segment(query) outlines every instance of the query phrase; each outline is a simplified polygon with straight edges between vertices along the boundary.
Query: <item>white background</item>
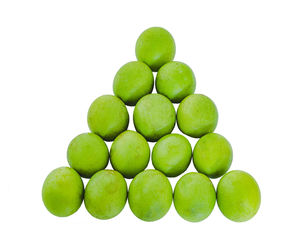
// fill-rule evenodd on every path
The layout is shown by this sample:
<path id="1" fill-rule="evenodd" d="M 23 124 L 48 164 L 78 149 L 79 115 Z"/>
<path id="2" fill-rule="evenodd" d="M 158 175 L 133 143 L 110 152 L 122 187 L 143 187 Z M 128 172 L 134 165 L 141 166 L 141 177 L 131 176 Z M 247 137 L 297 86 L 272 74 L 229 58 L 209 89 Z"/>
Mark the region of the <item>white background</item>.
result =
<path id="1" fill-rule="evenodd" d="M 101 1 L 29 0 L 25 1 L 0 0 L 0 102 L 1 116 L 0 147 L 1 235 L 0 250 L 261 250 L 299 250 L 299 233 L 300 123 L 299 115 L 300 99 L 300 1 L 281 0 L 223 1 L 179 1 L 171 0 Z M 231 169 L 245 170 L 255 177 L 260 186 L 262 197 L 261 209 L 253 219 L 244 223 L 235 223 L 226 219 L 216 206 L 210 217 L 199 223 L 187 223 L 176 214 L 173 204 L 167 216 L 156 222 L 148 223 L 135 218 L 128 206 L 114 219 L 106 221 L 97 220 L 88 214 L 83 205 L 77 213 L 67 218 L 57 218 L 46 211 L 41 200 L 41 190 L 44 179 L 52 169 L 66 165 L 66 149 L 71 139 L 78 134 L 88 131 L 86 116 L 89 105 L 97 96 L 112 93 L 112 82 L 115 72 L 126 62 L 135 60 L 134 48 L 137 37 L 145 29 L 152 26 L 161 26 L 169 30 L 175 38 L 177 49 L 175 60 L 187 63 L 194 71 L 197 81 L 196 93 L 202 93 L 213 99 L 219 109 L 219 122 L 216 132 L 224 135 L 232 144 L 234 151 L 234 159 Z M 173 188 L 178 179 L 174 177 L 171 181 Z M 196 171 L 192 164 L 187 171 Z M 132 119 L 129 128 L 134 129 Z M 193 146 L 197 140 L 191 140 Z M 214 180 L 215 187 L 219 180 Z M 129 108 L 130 115 L 134 109 Z"/>

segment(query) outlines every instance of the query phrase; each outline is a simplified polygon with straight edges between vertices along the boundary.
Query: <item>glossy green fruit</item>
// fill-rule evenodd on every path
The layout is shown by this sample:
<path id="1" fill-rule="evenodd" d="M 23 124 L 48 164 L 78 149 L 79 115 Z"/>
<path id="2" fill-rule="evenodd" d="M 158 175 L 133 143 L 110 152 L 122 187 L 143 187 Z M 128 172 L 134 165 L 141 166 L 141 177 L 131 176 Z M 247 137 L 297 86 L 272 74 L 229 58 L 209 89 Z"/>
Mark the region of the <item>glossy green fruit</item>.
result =
<path id="1" fill-rule="evenodd" d="M 88 125 L 91 131 L 97 134 L 102 138 L 107 141 L 111 141 L 115 139 L 119 134 L 127 129 L 129 121 L 129 115 L 126 107 L 124 103 L 118 98 L 112 95 L 103 95 L 96 99 L 91 105 L 88 112 Z"/>
<path id="2" fill-rule="evenodd" d="M 158 27 L 153 27 L 144 31 L 139 37 L 136 43 L 135 51 L 137 59 L 147 64 L 153 71 L 157 71 L 161 66 L 174 59 L 176 49 L 174 40 L 171 34 L 166 30 L 162 28 Z"/>
<path id="3" fill-rule="evenodd" d="M 104 141 L 97 135 L 93 133 L 83 133 L 74 138 L 70 143 L 68 147 L 67 154 L 67 158 L 69 163 L 71 167 L 77 171 L 82 177 L 89 178 L 98 171 L 102 170 L 107 166 L 109 159 L 109 154 L 108 149 Z"/>
<path id="4" fill-rule="evenodd" d="M 226 139 L 226 138 L 221 135 L 214 133 L 208 133 L 199 139 L 194 148 L 193 155 L 193 160 L 195 167 L 197 171 L 206 175 L 211 178 L 217 178 L 221 176 L 227 172 L 232 162 L 233 154 L 232 149 L 230 143 Z"/>
<path id="5" fill-rule="evenodd" d="M 220 209 L 224 216 L 233 221 L 238 222 L 243 222 L 248 220 L 252 218 L 257 212 L 260 206 L 261 199 L 260 190 L 258 185 L 254 178 L 249 174 L 243 171 L 234 170 L 224 175 L 219 182 L 217 188 L 217 202 Z"/>
<path id="6" fill-rule="evenodd" d="M 46 178 L 43 185 L 42 192 L 42 198 L 45 206 L 49 212 L 56 216 L 63 217 L 69 216 L 75 213 L 80 207 L 83 200 L 84 190 L 83 183 L 78 173 L 74 169 L 67 167 L 59 167 L 61 168 L 54 169 Z"/>
<path id="7" fill-rule="evenodd" d="M 136 176 L 132 181 L 129 188 L 129 193 L 128 198 L 130 207 L 135 216 L 142 220 L 147 221 L 154 221 L 159 219 L 163 217 L 168 211 L 172 203 L 172 188 L 170 183 L 166 176 L 160 172 L 156 170 L 145 170 Z"/>
<path id="8" fill-rule="evenodd" d="M 196 222 L 202 221 L 210 215 L 214 207 L 216 199 L 216 195 L 214 187 L 212 183 L 209 178 L 202 174 L 194 172 L 188 173 L 181 177 L 177 183 L 174 190 L 174 203 L 176 210 L 181 217 L 187 221 Z"/>
<path id="9" fill-rule="evenodd" d="M 162 172 L 169 177 L 175 177 L 179 175 L 185 171 L 188 167 L 190 163 L 192 155 L 192 149 L 190 144 L 188 140 L 184 136 L 177 134 L 170 134 L 163 137 L 157 142 L 153 148 L 152 155 L 152 161 L 154 168 Z"/>
<path id="10" fill-rule="evenodd" d="M 96 218 L 104 220 L 105 219 L 110 219 L 114 217 L 120 213 L 124 207 L 126 203 L 127 197 L 127 187 L 126 182 L 122 175 L 116 171 L 112 170 L 102 170 L 93 175 L 89 181 L 86 187 L 85 194 L 84 198 L 85 206 L 89 213 Z"/>
<path id="11" fill-rule="evenodd" d="M 156 88 L 157 92 L 165 96 L 170 99 L 174 103 L 178 103 L 182 101 L 186 97 L 194 93 L 196 86 L 196 80 L 193 72 L 189 66 L 181 62 L 177 62 L 173 61 L 175 62 L 170 62 L 162 66 L 159 70 L 157 74 L 156 81 Z"/>
<path id="12" fill-rule="evenodd" d="M 204 95 L 200 94 L 192 94 L 184 99 L 180 104 L 177 111 L 177 121 L 179 129 L 184 133 L 192 137 L 199 138 L 204 135 L 215 130 L 218 120 L 218 112 L 216 107 L 212 100 Z"/>
<path id="13" fill-rule="evenodd" d="M 172 103 L 168 99 L 162 95 L 158 94 L 148 94 L 139 100 L 135 107 L 133 115 L 134 123 L 137 132 L 143 135 L 147 140 L 152 142 L 156 141 L 165 135 L 171 133 L 175 125 L 176 121 L 176 113 Z"/>
<path id="14" fill-rule="evenodd" d="M 154 82 L 153 74 L 151 70 L 147 65 L 142 62 L 134 61 L 135 62 L 130 62 L 122 66 L 118 71 L 115 76 L 113 84 L 113 88 L 114 94 L 118 97 L 127 105 L 134 106 L 140 98 L 152 92 L 153 88 Z"/>
<path id="15" fill-rule="evenodd" d="M 150 149 L 148 143 L 143 136 L 136 132 L 128 130 L 120 134 L 114 141 L 111 147 L 110 156 L 112 165 L 114 169 L 121 173 L 124 177 L 128 178 L 132 178 L 142 171 L 146 168 L 149 162 L 150 156 Z"/>

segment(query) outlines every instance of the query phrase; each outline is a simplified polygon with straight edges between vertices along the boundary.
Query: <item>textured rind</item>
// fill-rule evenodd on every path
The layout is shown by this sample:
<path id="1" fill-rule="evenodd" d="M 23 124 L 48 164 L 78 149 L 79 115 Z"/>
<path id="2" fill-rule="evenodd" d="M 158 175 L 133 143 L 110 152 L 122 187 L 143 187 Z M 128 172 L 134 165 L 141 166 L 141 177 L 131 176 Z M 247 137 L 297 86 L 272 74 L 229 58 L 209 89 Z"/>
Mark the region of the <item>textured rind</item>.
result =
<path id="1" fill-rule="evenodd" d="M 233 153 L 232 148 L 230 144 L 225 137 L 219 134 L 215 133 L 208 133 L 199 139 L 194 148 L 193 155 L 193 161 L 194 165 L 198 172 L 202 173 L 206 175 L 211 178 L 217 178 L 221 176 L 227 172 L 232 162 L 233 157 Z"/>
<path id="2" fill-rule="evenodd" d="M 190 144 L 188 140 L 183 136 L 179 134 L 168 134 L 160 139 L 154 146 L 152 152 L 152 163 L 155 168 L 156 169 L 162 172 L 169 177 L 175 177 L 179 175 L 185 171 L 188 167 L 191 161 L 192 153 L 192 149 Z"/>
<path id="3" fill-rule="evenodd" d="M 188 173 L 181 177 L 177 183 L 174 190 L 174 202 L 175 208 L 179 215 L 184 219 L 188 221 L 194 222 L 198 222 L 203 220 L 207 218 L 211 213 L 215 205 L 216 199 L 216 195 L 214 187 L 212 183 L 209 178 L 202 174 L 194 172 Z"/>
<path id="4" fill-rule="evenodd" d="M 89 178 L 98 171 L 105 169 L 109 161 L 109 152 L 107 146 L 101 137 L 93 133 L 84 133 L 75 137 L 70 143 L 68 147 L 67 153 L 67 157 L 69 165 L 77 171 L 81 176 L 85 178 Z"/>
<path id="5" fill-rule="evenodd" d="M 90 129 L 93 133 L 97 134 L 103 139 L 107 141 L 112 141 L 123 131 L 127 130 L 129 122 L 129 115 L 126 107 L 122 100 L 112 95 L 104 95 L 97 98 L 91 105 L 88 112 L 88 125 Z"/>
<path id="6" fill-rule="evenodd" d="M 255 216 L 260 207 L 261 197 L 260 190 L 258 185 L 254 178 L 249 174 L 243 171 L 235 170 L 224 175 L 219 182 L 217 188 L 217 201 L 219 208 L 225 217 L 233 221 L 238 222 L 243 222 L 248 220 Z"/>
<path id="7" fill-rule="evenodd" d="M 151 70 L 145 63 L 137 61 L 133 61 L 126 64 L 121 67 L 116 74 L 114 78 L 113 84 L 113 88 L 114 94 L 122 100 L 126 105 L 133 106 L 136 104 L 139 99 L 146 95 L 151 93 L 153 89 L 154 83 L 154 79 L 153 74 Z"/>
<path id="8" fill-rule="evenodd" d="M 127 187 L 126 182 L 122 175 L 116 171 L 112 170 L 102 170 L 93 175 L 88 183 L 85 192 L 85 196 L 84 200 L 85 206 L 88 212 L 93 216 L 98 219 L 110 219 L 118 215 L 123 209 L 126 203 L 127 197 Z"/>
<path id="9" fill-rule="evenodd" d="M 206 96 L 201 94 L 192 94 L 183 99 L 178 108 L 177 113 L 177 123 L 179 128 L 183 133 L 187 135 L 195 138 L 199 138 L 206 134 L 214 131 L 217 125 L 218 119 L 218 112 L 216 107 L 212 100 Z"/>
<path id="10" fill-rule="evenodd" d="M 186 97 L 194 93 L 196 86 L 196 80 L 193 72 L 191 68 L 187 65 L 185 63 L 173 61 L 166 64 L 162 66 L 159 70 L 157 74 L 156 81 L 156 88 L 157 92 L 165 96 L 170 99 L 174 103 L 179 103 Z"/>
<path id="11" fill-rule="evenodd" d="M 170 183 L 166 176 L 160 172 L 156 170 L 145 170 L 137 175 L 132 181 L 129 188 L 129 193 L 128 197 L 129 205 L 131 209 L 135 216 L 144 221 L 154 221 L 158 220 L 164 216 L 168 211 L 172 203 L 172 188 Z"/>
<path id="12" fill-rule="evenodd" d="M 150 148 L 148 143 L 142 135 L 134 131 L 129 130 L 120 134 L 114 141 L 111 147 L 110 155 L 111 163 L 114 169 L 118 171 L 126 178 L 132 178 L 142 171 L 146 168 L 149 162 L 150 158 Z"/>
<path id="13" fill-rule="evenodd" d="M 134 124 L 136 131 L 143 135 L 148 141 L 154 142 L 166 135 L 172 132 L 176 122 L 176 113 L 173 105 L 165 96 L 158 94 L 148 94 L 139 100 L 134 110 L 133 116 Z"/>
<path id="14" fill-rule="evenodd" d="M 53 170 L 46 178 L 43 184 L 42 191 L 42 198 L 45 206 L 49 212 L 56 216 L 60 217 L 64 217 L 69 216 L 75 213 L 80 207 L 83 201 L 84 189 L 83 183 L 78 173 L 74 169 L 67 167 L 61 167 Z"/>
<path id="15" fill-rule="evenodd" d="M 135 50 L 136 56 L 138 60 L 143 62 L 147 64 L 154 72 L 158 71 L 161 66 L 174 59 L 176 50 L 175 42 L 171 34 L 166 30 L 160 27 L 153 27 L 146 30 L 141 34 L 137 40 Z"/>

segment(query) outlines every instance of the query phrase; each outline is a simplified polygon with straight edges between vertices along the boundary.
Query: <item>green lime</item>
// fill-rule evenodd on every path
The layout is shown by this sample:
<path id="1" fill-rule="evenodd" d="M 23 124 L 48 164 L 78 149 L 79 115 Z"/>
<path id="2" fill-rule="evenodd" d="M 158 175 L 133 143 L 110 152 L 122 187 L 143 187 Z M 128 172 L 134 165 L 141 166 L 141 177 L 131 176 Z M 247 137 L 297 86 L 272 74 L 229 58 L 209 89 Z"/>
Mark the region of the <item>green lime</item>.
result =
<path id="1" fill-rule="evenodd" d="M 86 208 L 90 214 L 96 218 L 101 219 L 109 219 L 114 217 L 120 213 L 124 207 L 126 203 L 127 197 L 127 187 L 126 182 L 122 175 L 116 171 L 112 170 L 101 170 L 92 176 L 87 185 L 85 191 L 84 200 Z"/>
<path id="2" fill-rule="evenodd" d="M 91 105 L 88 112 L 88 125 L 91 131 L 97 134 L 102 138 L 107 141 L 113 141 L 119 134 L 127 129 L 129 122 L 129 115 L 126 107 L 124 103 L 118 98 L 112 95 L 103 95 L 96 99 Z"/>
<path id="3" fill-rule="evenodd" d="M 108 149 L 104 141 L 97 135 L 93 133 L 83 133 L 74 138 L 70 143 L 68 147 L 67 154 L 67 158 L 69 163 L 71 167 L 77 171 L 82 177 L 89 178 L 98 171 L 103 169 L 107 166 L 109 159 L 109 154 Z"/>
<path id="4" fill-rule="evenodd" d="M 162 28 L 158 27 L 153 27 L 146 30 L 141 34 L 137 40 L 135 50 L 137 59 L 147 64 L 152 70 L 156 72 L 160 67 L 168 62 L 173 60 L 175 56 L 176 47 L 175 46 L 175 42 L 171 34 L 166 30 Z"/>
<path id="5" fill-rule="evenodd" d="M 233 221 L 237 222 L 241 222 L 246 221 L 252 218 L 257 212 L 260 206 L 261 199 L 260 190 L 258 185 L 254 178 L 249 174 L 243 171 L 234 170 L 224 175 L 219 182 L 217 188 L 217 202 L 220 209 L 224 216 Z"/>
<path id="6" fill-rule="evenodd" d="M 128 130 L 120 134 L 114 141 L 111 147 L 110 155 L 111 163 L 114 169 L 118 171 L 126 178 L 132 178 L 142 171 L 147 167 L 150 157 L 150 149 L 148 143 L 143 136 L 136 132 Z"/>
<path id="7" fill-rule="evenodd" d="M 188 167 L 190 163 L 192 155 L 192 149 L 190 144 L 188 140 L 184 136 L 177 134 L 170 134 L 163 137 L 157 142 L 153 148 L 152 155 L 152 161 L 154 168 L 162 172 L 169 177 L 175 177 L 179 175 L 185 171 Z"/>
<path id="8" fill-rule="evenodd" d="M 130 207 L 135 216 L 142 220 L 147 221 L 155 221 L 163 217 L 168 211 L 172 203 L 172 188 L 170 183 L 166 176 L 160 172 L 156 170 L 145 170 L 137 175 L 132 181 L 129 188 L 129 193 L 128 198 Z"/>
<path id="9" fill-rule="evenodd" d="M 59 167 L 61 168 L 54 169 L 46 178 L 43 185 L 42 192 L 42 198 L 45 206 L 49 212 L 56 216 L 63 217 L 69 216 L 75 213 L 80 207 L 83 200 L 84 190 L 83 183 L 78 173 L 74 169 L 67 167 Z"/>

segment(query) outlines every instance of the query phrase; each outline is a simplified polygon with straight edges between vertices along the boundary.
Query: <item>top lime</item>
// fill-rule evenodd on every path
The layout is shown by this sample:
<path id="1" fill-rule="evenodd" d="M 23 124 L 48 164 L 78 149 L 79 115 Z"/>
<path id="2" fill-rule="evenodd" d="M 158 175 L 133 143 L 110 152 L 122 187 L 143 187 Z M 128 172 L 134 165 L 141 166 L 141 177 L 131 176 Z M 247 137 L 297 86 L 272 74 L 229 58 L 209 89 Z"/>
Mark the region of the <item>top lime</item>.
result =
<path id="1" fill-rule="evenodd" d="M 210 132 L 214 131 L 217 125 L 218 119 L 218 112 L 216 107 L 212 100 L 204 95 L 200 94 L 192 94 L 184 99 L 180 104 L 177 111 L 177 121 L 179 129 L 184 133 L 192 137 L 198 138 Z"/>
<path id="2" fill-rule="evenodd" d="M 112 95 L 103 95 L 96 99 L 91 105 L 88 112 L 88 125 L 91 131 L 97 134 L 107 141 L 111 141 L 115 139 L 119 134 L 127 129 L 129 121 L 129 115 L 126 107 L 124 103 L 118 98 Z"/>
<path id="3" fill-rule="evenodd" d="M 130 62 L 122 66 L 118 71 L 115 76 L 113 84 L 113 88 L 114 94 L 118 97 L 127 105 L 132 106 L 136 104 L 139 99 L 147 94 L 151 93 L 153 89 L 154 80 L 152 71 L 147 65 L 142 62 L 134 61 L 135 62 Z"/>
<path id="4" fill-rule="evenodd" d="M 158 27 L 153 27 L 144 31 L 139 37 L 136 43 L 135 51 L 137 59 L 147 64 L 153 71 L 157 71 L 161 66 L 174 59 L 176 49 L 174 40 L 171 34 L 166 30 L 162 28 Z"/>

